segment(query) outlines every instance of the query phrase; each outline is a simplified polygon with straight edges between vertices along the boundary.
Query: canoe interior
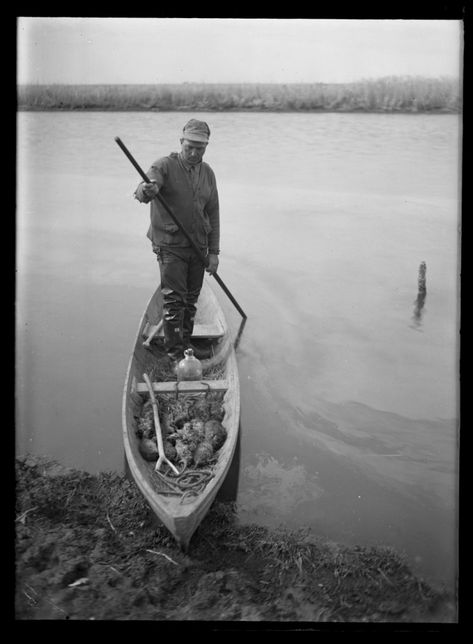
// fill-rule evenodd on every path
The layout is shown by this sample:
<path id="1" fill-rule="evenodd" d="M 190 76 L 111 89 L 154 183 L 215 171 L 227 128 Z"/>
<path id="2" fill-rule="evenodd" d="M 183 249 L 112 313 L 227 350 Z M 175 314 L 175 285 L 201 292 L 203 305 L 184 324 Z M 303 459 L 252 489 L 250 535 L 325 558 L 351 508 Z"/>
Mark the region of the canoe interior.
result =
<path id="1" fill-rule="evenodd" d="M 130 473 L 153 511 L 173 535 L 180 546 L 186 549 L 193 534 L 209 509 L 230 467 L 235 450 L 238 436 L 240 415 L 240 393 L 236 358 L 224 316 L 212 289 L 204 282 L 197 308 L 196 324 L 218 323 L 222 326 L 223 336 L 214 342 L 215 355 L 208 360 L 202 361 L 204 369 L 217 364 L 224 368 L 223 378 L 227 381 L 228 387 L 223 399 L 223 408 L 225 413 L 222 423 L 227 433 L 227 438 L 218 453 L 218 462 L 213 466 L 214 476 L 201 494 L 181 504 L 180 497 L 161 495 L 154 470 L 154 463 L 145 461 L 139 451 L 139 441 L 135 432 L 142 406 L 149 394 L 136 392 L 136 383 L 143 383 L 143 373 L 150 373 L 153 366 L 162 353 L 159 347 L 152 343 L 149 349 L 142 344 L 146 337 L 143 333 L 150 325 L 156 325 L 162 317 L 162 304 L 160 288 L 153 294 L 140 321 L 135 346 L 129 362 L 124 389 L 122 414 L 124 447 Z M 205 396 L 201 394 L 178 394 L 183 395 Z"/>

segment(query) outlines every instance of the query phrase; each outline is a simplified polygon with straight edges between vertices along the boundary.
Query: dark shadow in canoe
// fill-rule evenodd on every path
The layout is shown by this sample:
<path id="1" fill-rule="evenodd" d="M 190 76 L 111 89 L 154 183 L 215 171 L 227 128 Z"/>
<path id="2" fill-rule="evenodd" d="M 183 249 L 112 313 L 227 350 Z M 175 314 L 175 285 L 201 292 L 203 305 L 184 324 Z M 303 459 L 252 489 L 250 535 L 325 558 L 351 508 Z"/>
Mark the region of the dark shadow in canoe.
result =
<path id="1" fill-rule="evenodd" d="M 228 472 L 216 496 L 216 502 L 229 502 L 236 503 L 239 483 L 240 465 L 241 445 L 241 425 L 240 423 L 234 455 Z"/>

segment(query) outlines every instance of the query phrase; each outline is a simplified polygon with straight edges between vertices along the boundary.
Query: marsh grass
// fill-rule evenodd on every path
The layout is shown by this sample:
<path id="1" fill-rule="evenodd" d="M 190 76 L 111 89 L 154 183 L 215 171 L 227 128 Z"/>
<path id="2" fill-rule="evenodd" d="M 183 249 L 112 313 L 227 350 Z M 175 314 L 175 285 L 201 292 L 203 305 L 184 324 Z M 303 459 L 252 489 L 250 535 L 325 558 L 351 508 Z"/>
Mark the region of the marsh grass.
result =
<path id="1" fill-rule="evenodd" d="M 403 556 L 389 546 L 351 547 L 317 538 L 307 527 L 297 530 L 281 529 L 271 529 L 256 525 L 238 525 L 236 506 L 217 504 L 197 537 L 205 540 L 212 550 L 218 546 L 222 551 L 237 553 L 244 559 L 246 565 L 258 576 L 261 597 L 268 593 L 296 602 L 303 614 L 305 603 L 309 602 L 317 616 L 317 621 L 345 621 L 350 615 L 358 619 L 364 615 L 371 614 L 378 619 L 384 613 L 383 621 L 393 619 L 398 620 L 399 616 L 417 605 L 422 605 L 426 613 L 434 610 L 440 596 L 421 579 L 415 577 Z"/>
<path id="2" fill-rule="evenodd" d="M 458 112 L 461 108 L 461 87 L 459 81 L 451 78 L 397 77 L 384 78 L 341 84 L 311 83 L 287 84 L 215 84 L 197 83 L 136 85 L 18 85 L 18 109 L 43 111 L 58 110 L 136 111 L 332 111 L 351 112 Z"/>

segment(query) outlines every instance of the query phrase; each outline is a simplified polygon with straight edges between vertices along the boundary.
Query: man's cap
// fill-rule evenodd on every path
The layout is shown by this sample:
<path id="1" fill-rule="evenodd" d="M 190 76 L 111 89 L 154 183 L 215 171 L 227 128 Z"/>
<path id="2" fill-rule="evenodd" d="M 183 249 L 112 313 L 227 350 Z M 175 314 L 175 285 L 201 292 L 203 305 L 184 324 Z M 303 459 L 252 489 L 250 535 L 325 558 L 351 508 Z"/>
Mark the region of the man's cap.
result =
<path id="1" fill-rule="evenodd" d="M 183 127 L 183 137 L 188 140 L 193 141 L 204 143 L 208 143 L 210 135 L 210 131 L 209 126 L 205 122 L 194 119 L 192 119 Z"/>

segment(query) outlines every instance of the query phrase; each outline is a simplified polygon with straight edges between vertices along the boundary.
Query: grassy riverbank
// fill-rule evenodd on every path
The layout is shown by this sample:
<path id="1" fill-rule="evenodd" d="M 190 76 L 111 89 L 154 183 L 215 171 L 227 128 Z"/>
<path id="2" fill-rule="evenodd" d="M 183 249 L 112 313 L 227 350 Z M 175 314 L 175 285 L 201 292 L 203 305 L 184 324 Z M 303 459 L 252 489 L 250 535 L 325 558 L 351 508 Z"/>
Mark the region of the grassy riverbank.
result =
<path id="1" fill-rule="evenodd" d="M 23 85 L 18 87 L 18 110 L 56 110 L 165 111 L 263 111 L 400 112 L 414 113 L 423 112 L 459 112 L 461 108 L 460 86 L 457 80 L 446 78 L 389 77 L 380 79 L 342 84 L 309 83 L 303 84 L 202 84 L 196 83 L 141 85 Z"/>
<path id="2" fill-rule="evenodd" d="M 435 624 L 456 623 L 455 600 L 439 590 L 433 589 L 413 575 L 403 560 L 392 549 L 350 547 L 320 541 L 304 533 L 270 531 L 261 527 L 236 525 L 232 508 L 223 504 L 215 504 L 195 535 L 188 554 L 181 553 L 165 528 L 157 526 L 135 485 L 117 474 L 105 473 L 96 476 L 63 467 L 45 459 L 28 457 L 16 459 L 17 502 L 16 513 L 16 620 L 149 620 L 166 622 L 167 628 L 178 622 L 257 622 L 278 624 L 292 622 L 315 626 L 323 622 L 428 623 L 435 631 Z"/>

